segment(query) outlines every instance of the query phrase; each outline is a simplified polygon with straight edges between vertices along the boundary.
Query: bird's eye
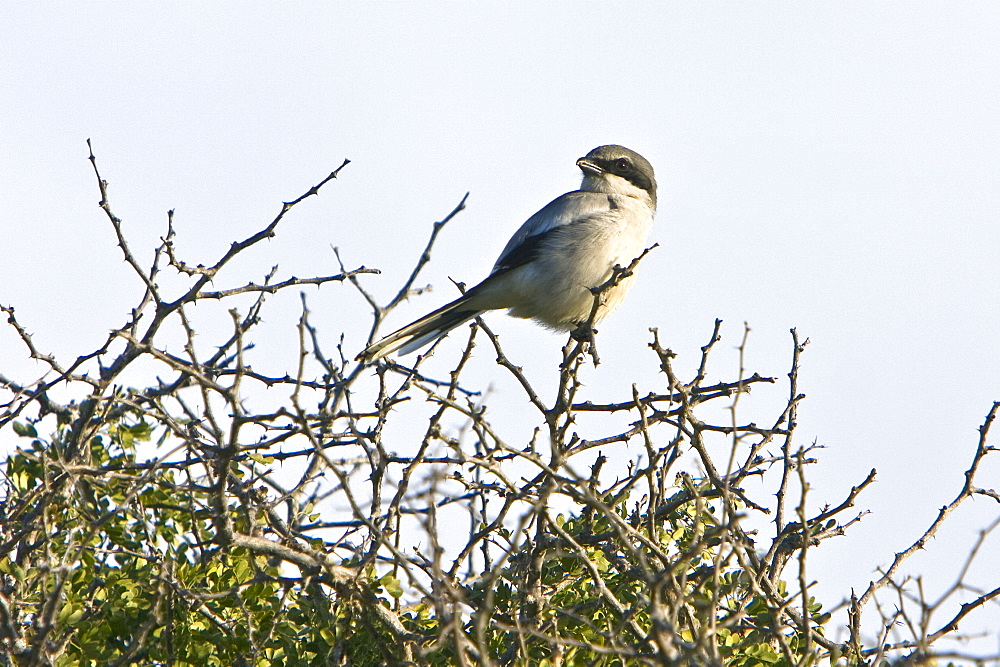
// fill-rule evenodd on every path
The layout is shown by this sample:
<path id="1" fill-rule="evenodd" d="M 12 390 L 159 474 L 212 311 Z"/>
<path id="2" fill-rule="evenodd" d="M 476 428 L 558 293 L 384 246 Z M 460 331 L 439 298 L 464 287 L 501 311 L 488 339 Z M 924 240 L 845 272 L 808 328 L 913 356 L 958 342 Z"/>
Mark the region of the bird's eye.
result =
<path id="1" fill-rule="evenodd" d="M 628 159 L 624 158 L 620 158 L 615 161 L 615 166 L 618 171 L 626 171 L 630 169 L 631 165 Z"/>

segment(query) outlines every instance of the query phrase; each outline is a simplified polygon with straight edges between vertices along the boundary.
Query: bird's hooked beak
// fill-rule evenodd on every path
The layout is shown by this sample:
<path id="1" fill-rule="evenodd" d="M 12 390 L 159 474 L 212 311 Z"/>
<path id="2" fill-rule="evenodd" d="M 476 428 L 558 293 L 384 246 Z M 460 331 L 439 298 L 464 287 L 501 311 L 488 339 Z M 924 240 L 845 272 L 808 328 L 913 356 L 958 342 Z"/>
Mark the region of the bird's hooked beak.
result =
<path id="1" fill-rule="evenodd" d="M 605 170 L 594 162 L 583 156 L 576 161 L 577 166 L 586 174 L 596 176 L 602 174 Z"/>

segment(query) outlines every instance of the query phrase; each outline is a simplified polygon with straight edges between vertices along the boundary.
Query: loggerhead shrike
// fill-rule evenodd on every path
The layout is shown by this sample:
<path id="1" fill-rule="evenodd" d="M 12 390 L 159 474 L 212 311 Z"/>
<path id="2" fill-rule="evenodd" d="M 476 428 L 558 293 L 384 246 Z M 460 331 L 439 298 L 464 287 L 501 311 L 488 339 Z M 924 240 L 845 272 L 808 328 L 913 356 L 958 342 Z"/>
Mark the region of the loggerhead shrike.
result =
<path id="1" fill-rule="evenodd" d="M 532 319 L 549 328 L 568 332 L 588 321 L 595 300 L 591 289 L 609 280 L 616 265 L 626 267 L 642 253 L 656 209 L 656 184 L 652 165 L 638 153 L 617 144 L 597 147 L 575 163 L 583 172 L 581 189 L 561 195 L 527 220 L 507 243 L 488 277 L 459 298 L 374 343 L 358 356 L 358 360 L 376 360 L 397 351 L 405 355 L 447 334 L 451 330 L 488 310 L 509 309 L 510 316 Z M 633 279 L 629 276 L 607 293 L 594 321 L 600 320 L 620 304 Z"/>

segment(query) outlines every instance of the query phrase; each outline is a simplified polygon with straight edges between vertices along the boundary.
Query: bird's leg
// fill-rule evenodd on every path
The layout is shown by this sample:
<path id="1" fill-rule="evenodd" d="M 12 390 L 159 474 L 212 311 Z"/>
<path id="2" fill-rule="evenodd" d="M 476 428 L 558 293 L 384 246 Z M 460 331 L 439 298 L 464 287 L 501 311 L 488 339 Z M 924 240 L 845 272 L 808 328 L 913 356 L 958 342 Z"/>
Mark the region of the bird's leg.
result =
<path id="1" fill-rule="evenodd" d="M 571 337 L 575 340 L 582 343 L 593 343 L 595 340 L 595 336 L 598 332 L 598 330 L 594 328 L 587 322 L 577 323 L 577 328 L 570 332 Z"/>
<path id="2" fill-rule="evenodd" d="M 597 329 L 593 328 L 593 317 L 588 322 L 578 323 L 577 328 L 570 332 L 570 336 L 579 343 L 575 352 L 578 353 L 589 353 L 596 368 L 600 363 L 600 359 L 597 353 L 596 340 Z"/>

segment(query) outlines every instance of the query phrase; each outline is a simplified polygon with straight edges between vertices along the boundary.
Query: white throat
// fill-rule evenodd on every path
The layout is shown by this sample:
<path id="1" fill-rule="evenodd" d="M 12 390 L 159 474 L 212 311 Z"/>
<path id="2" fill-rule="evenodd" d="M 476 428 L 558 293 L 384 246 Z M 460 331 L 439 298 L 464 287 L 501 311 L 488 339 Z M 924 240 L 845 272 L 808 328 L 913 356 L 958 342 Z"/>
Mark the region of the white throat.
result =
<path id="1" fill-rule="evenodd" d="M 585 173 L 580 190 L 590 192 L 631 197 L 639 200 L 652 210 L 655 208 L 647 191 L 634 185 L 629 181 L 617 175 L 605 172 L 600 174 Z"/>

